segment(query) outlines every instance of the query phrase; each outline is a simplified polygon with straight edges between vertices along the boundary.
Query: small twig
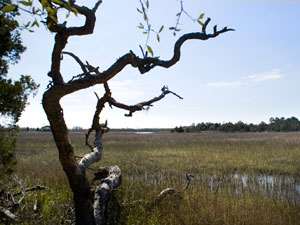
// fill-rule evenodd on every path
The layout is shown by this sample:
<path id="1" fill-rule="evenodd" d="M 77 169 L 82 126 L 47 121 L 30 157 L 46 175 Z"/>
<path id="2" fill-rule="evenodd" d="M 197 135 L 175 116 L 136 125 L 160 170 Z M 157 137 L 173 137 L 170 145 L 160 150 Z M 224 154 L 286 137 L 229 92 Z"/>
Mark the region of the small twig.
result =
<path id="1" fill-rule="evenodd" d="M 189 186 L 191 181 L 194 177 L 192 174 L 186 173 L 186 181 L 187 181 L 186 185 L 183 190 L 183 191 L 187 190 Z"/>
<path id="2" fill-rule="evenodd" d="M 99 0 L 95 5 L 93 9 L 91 10 L 95 13 L 102 2 L 102 0 Z"/>
<path id="3" fill-rule="evenodd" d="M 24 193 L 34 191 L 38 191 L 48 189 L 50 188 L 44 186 L 38 185 L 30 188 L 27 188 L 23 191 L 18 192 L 13 194 L 14 198 L 15 197 L 22 194 L 24 195 Z"/>
<path id="4" fill-rule="evenodd" d="M 84 64 L 80 59 L 80 58 L 73 53 L 64 51 L 63 50 L 62 54 L 65 54 L 70 56 L 74 58 L 75 60 L 80 66 L 84 74 L 87 74 L 88 72 L 86 69 L 86 65 L 84 65 Z"/>

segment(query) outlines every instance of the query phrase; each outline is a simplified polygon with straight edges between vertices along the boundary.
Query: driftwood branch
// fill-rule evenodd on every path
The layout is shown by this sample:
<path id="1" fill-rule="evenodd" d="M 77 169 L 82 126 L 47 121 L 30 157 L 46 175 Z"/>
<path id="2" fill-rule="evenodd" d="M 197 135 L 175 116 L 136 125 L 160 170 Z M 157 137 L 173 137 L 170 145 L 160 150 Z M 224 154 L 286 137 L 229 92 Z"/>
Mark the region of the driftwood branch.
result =
<path id="1" fill-rule="evenodd" d="M 102 168 L 100 169 L 102 174 L 108 174 L 108 176 L 104 179 L 102 179 L 95 192 L 94 199 L 94 215 L 96 224 L 99 225 L 103 224 L 106 218 L 105 215 L 108 214 L 106 210 L 107 210 L 107 205 L 110 198 L 111 193 L 115 190 L 121 185 L 122 179 L 121 171 L 119 167 L 117 166 L 110 166 L 112 167 Z M 99 176 L 99 171 L 98 174 Z"/>
<path id="2" fill-rule="evenodd" d="M 167 200 L 167 201 L 171 200 L 172 201 L 182 201 L 184 198 L 184 193 L 188 188 L 192 179 L 193 179 L 193 175 L 186 173 L 186 182 L 185 187 L 181 190 L 177 190 L 173 188 L 167 188 L 161 191 L 156 197 L 153 201 L 141 200 L 137 200 L 127 203 L 122 203 L 121 205 L 124 207 L 134 207 L 142 203 L 146 203 L 148 209 L 149 208 L 151 210 L 156 206 Z"/>
<path id="3" fill-rule="evenodd" d="M 1 215 L 0 222 L 2 217 L 3 219 L 3 217 L 9 220 L 10 220 L 14 221 L 17 217 L 17 216 L 13 214 L 10 210 L 5 208 L 1 206 L 0 207 L 0 217 Z"/>
<path id="4" fill-rule="evenodd" d="M 3 222 L 3 218 L 5 218 L 5 220 L 9 223 L 4 223 L 7 224 L 12 224 L 22 212 L 23 208 L 24 207 L 20 207 L 22 202 L 25 198 L 27 192 L 38 191 L 48 189 L 47 187 L 39 185 L 33 187 L 27 188 L 26 187 L 26 183 L 17 176 L 16 175 L 11 177 L 13 184 L 9 189 L 9 191 L 1 190 L 0 193 L 0 223 Z M 16 192 L 14 191 L 19 190 Z"/>

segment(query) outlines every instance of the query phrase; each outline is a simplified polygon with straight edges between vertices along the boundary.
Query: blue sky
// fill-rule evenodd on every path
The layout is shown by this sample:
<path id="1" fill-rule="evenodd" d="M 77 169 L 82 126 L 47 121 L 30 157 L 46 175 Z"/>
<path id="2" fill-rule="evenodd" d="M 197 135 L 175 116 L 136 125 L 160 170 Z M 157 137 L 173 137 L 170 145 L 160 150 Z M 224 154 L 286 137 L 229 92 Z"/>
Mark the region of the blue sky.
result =
<path id="1" fill-rule="evenodd" d="M 239 120 L 249 123 L 267 122 L 271 116 L 286 117 L 295 116 L 300 118 L 300 106 L 298 102 L 300 94 L 300 1 L 246 1 L 208 0 L 204 1 L 184 0 L 185 8 L 194 18 L 203 13 L 212 19 L 206 31 L 210 32 L 215 24 L 220 28 L 227 26 L 236 30 L 206 41 L 190 41 L 183 44 L 181 61 L 170 69 L 156 68 L 143 76 L 135 69 L 128 66 L 109 82 L 115 99 L 131 104 L 146 100 L 160 94 L 160 90 L 163 85 L 168 85 L 171 90 L 185 98 L 180 100 L 170 95 L 156 104 L 148 111 L 136 112 L 132 118 L 124 117 L 125 111 L 106 107 L 101 120 L 108 120 L 109 126 L 115 128 L 172 127 L 201 122 L 235 122 Z M 137 27 L 142 20 L 141 16 L 135 9 L 140 5 L 138 0 L 125 1 L 119 0 L 103 1 L 97 12 L 97 20 L 94 34 L 82 37 L 71 37 L 65 50 L 73 52 L 83 60 L 95 66 L 100 66 L 100 71 L 106 69 L 119 57 L 131 50 L 140 55 L 139 44 L 144 45 L 145 37 Z M 50 60 L 54 36 L 43 28 L 39 28 L 33 33 L 23 32 L 22 37 L 27 50 L 22 56 L 21 61 L 10 68 L 10 75 L 31 74 L 37 82 L 41 84 L 38 95 L 30 101 L 19 122 L 19 126 L 40 127 L 49 124 L 41 106 L 42 95 L 49 80 L 47 76 L 50 66 Z M 88 128 L 91 124 L 96 103 L 95 90 L 99 95 L 103 95 L 103 87 L 98 85 L 92 88 L 67 96 L 61 100 L 67 125 L 71 128 L 77 126 Z M 167 0 L 161 1 L 151 0 L 149 15 L 153 28 L 158 30 L 162 24 L 167 28 L 176 24 L 176 15 L 180 6 L 178 0 Z M 155 36 L 150 37 L 150 43 L 155 55 L 168 60 L 172 54 L 175 39 L 170 31 L 165 28 L 161 35 L 161 42 L 157 43 Z M 62 65 L 62 72 L 66 81 L 80 72 L 80 67 L 70 58 L 65 55 Z M 180 34 L 199 31 L 201 26 L 184 16 Z M 68 25 L 82 24 L 83 19 L 72 16 L 68 21 Z M 77 1 L 77 3 L 86 2 L 91 6 L 94 1 Z M 22 16 L 20 20 L 27 20 L 26 16 Z"/>

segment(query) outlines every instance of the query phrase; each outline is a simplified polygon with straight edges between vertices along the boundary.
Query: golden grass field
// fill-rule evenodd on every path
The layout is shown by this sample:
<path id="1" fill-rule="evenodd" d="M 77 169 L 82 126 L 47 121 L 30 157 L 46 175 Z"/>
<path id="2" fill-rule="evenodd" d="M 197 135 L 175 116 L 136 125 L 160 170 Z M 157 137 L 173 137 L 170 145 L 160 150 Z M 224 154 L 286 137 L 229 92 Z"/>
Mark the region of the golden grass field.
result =
<path id="1" fill-rule="evenodd" d="M 251 224 L 255 225 L 264 224 L 300 224 L 300 133 L 227 133 L 213 132 L 191 133 L 169 133 L 165 132 L 148 134 L 122 133 L 112 132 L 104 135 L 103 140 L 104 151 L 102 160 L 91 167 L 96 168 L 102 166 L 117 165 L 121 168 L 123 176 L 123 183 L 115 195 L 120 203 L 128 203 L 138 200 L 146 200 L 140 204 L 123 208 L 118 223 L 123 224 L 176 224 L 180 225 L 205 224 Z M 18 139 L 17 166 L 17 175 L 30 185 L 41 184 L 49 187 L 49 190 L 33 193 L 26 200 L 23 216 L 20 220 L 19 224 L 70 224 L 73 219 L 72 204 L 72 193 L 69 188 L 66 178 L 59 163 L 57 150 L 51 134 L 47 132 L 21 132 Z M 172 186 L 181 191 L 185 184 L 185 172 L 193 174 L 194 178 L 190 186 L 184 193 L 184 199 L 180 202 L 170 199 L 150 209 L 145 202 L 154 200 L 161 190 Z M 73 132 L 70 136 L 77 156 L 82 156 L 90 150 L 84 145 L 85 133 Z M 32 208 L 36 200 L 38 209 L 34 212 Z"/>

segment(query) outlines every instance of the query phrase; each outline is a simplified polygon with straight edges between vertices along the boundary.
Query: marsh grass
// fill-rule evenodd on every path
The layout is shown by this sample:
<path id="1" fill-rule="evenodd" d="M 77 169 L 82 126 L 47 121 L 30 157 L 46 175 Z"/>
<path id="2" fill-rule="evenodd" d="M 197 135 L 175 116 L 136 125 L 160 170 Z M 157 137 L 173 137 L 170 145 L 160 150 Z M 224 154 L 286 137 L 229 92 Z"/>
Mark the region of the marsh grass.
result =
<path id="1" fill-rule="evenodd" d="M 109 133 L 104 136 L 103 141 L 104 151 L 102 161 L 92 167 L 96 168 L 100 166 L 119 165 L 123 174 L 123 184 L 115 194 L 119 202 L 131 202 L 137 200 L 153 201 L 159 192 L 165 188 L 173 187 L 180 191 L 185 183 L 185 172 L 191 172 L 195 177 L 190 187 L 184 194 L 184 200 L 179 203 L 171 200 L 150 208 L 144 202 L 133 207 L 127 207 L 122 210 L 120 218 L 112 218 L 110 224 L 213 224 L 300 224 L 300 133 L 218 133 L 204 132 L 200 133 L 179 134 L 167 133 L 139 134 L 129 133 Z M 57 150 L 54 142 L 51 133 L 24 132 L 19 134 L 18 145 L 18 157 L 17 174 L 33 184 L 37 183 L 48 186 L 50 190 L 38 193 L 26 202 L 26 206 L 21 224 L 66 224 L 73 215 L 72 208 L 72 194 L 69 188 L 68 183 L 59 163 Z M 90 150 L 84 146 L 84 133 L 74 133 L 70 134 L 76 155 L 81 156 Z M 35 217 L 31 218 L 35 198 L 38 203 L 38 209 Z M 93 175 L 91 170 L 88 175 Z"/>

